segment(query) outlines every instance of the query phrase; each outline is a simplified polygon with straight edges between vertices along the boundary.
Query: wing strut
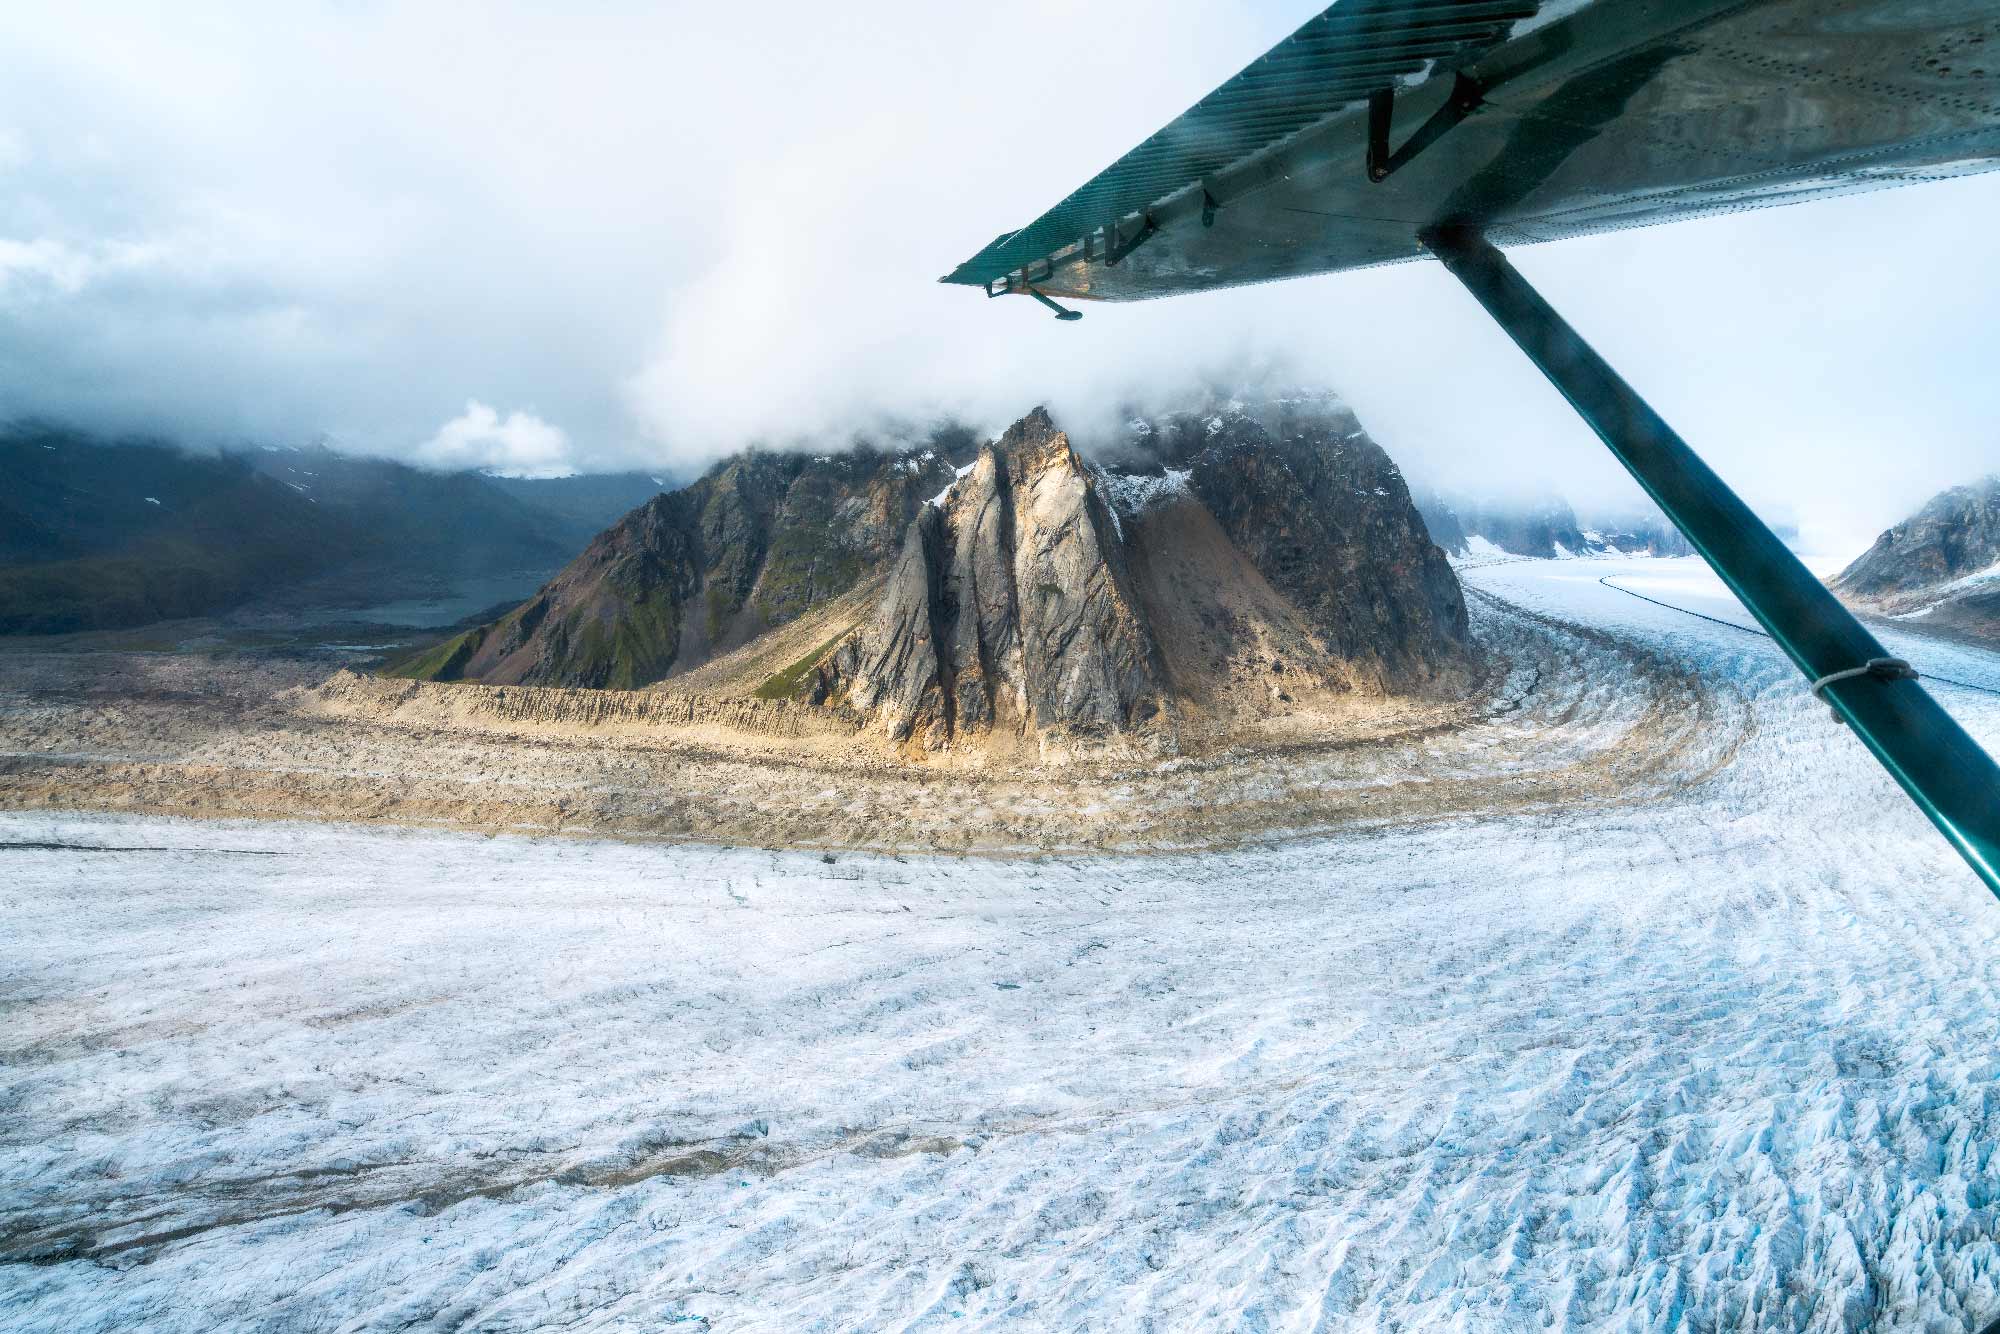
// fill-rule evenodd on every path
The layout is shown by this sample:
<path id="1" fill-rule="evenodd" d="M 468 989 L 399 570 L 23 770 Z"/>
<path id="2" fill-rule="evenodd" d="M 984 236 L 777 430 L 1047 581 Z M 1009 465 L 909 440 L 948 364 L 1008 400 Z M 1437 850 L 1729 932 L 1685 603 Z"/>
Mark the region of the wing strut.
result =
<path id="1" fill-rule="evenodd" d="M 1423 241 L 1552 382 L 1831 705 L 1996 895 L 2000 895 L 2000 768 L 1913 678 L 1874 665 L 1895 662 L 1872 634 L 1851 614 L 1695 453 L 1527 282 L 1497 249 L 1471 228 L 1442 228 L 1425 234 Z"/>

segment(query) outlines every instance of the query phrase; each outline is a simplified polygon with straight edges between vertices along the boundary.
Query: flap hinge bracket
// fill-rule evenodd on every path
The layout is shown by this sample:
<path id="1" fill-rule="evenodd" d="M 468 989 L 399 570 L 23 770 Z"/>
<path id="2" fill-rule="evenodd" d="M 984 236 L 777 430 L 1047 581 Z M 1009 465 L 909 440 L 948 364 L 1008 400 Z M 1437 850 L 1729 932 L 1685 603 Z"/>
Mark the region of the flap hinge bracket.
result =
<path id="1" fill-rule="evenodd" d="M 1141 215 L 1140 227 L 1128 240 L 1121 236 L 1119 224 L 1115 223 L 1105 226 L 1106 246 L 1103 263 L 1108 267 L 1113 267 L 1158 232 L 1159 228 L 1150 211 Z"/>
<path id="2" fill-rule="evenodd" d="M 1391 151 L 1389 144 L 1395 96 L 1394 87 L 1377 90 L 1369 95 L 1366 175 L 1371 183 L 1381 183 L 1483 105 L 1484 88 L 1464 72 L 1458 72 L 1447 101 L 1413 132 L 1400 148 Z"/>

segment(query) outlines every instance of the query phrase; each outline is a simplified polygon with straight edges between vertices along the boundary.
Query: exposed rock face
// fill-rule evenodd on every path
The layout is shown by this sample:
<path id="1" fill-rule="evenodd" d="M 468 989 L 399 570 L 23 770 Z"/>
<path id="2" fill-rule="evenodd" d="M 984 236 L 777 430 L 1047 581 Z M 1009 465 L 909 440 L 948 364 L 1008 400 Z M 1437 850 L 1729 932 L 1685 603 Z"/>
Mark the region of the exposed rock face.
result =
<path id="1" fill-rule="evenodd" d="M 1473 661 L 1465 608 L 1456 578 L 1413 508 L 1399 471 L 1335 399 L 1292 399 L 1252 412 L 1239 406 L 1138 422 L 1142 472 L 1087 464 L 1039 408 L 977 457 L 943 504 L 913 522 L 875 618 L 820 663 L 812 697 L 854 709 L 900 740 L 935 748 L 962 734 L 996 730 L 1091 735 L 1170 722 L 1176 709 L 1221 699 L 1256 671 L 1274 698 L 1286 700 L 1282 680 L 1317 688 L 1425 693 L 1461 685 Z"/>
<path id="2" fill-rule="evenodd" d="M 498 621 L 446 642 L 400 667 L 399 674 L 428 679 L 631 689 L 656 682 L 845 592 L 893 554 L 901 534 L 926 498 L 948 484 L 954 473 L 945 449 L 935 446 L 896 454 L 868 452 L 812 457 L 754 452 L 729 460 L 683 490 L 659 495 L 604 532 L 531 600 Z"/>
<path id="3" fill-rule="evenodd" d="M 1883 533 L 1869 550 L 1832 580 L 1832 587 L 1847 600 L 1863 608 L 2000 641 L 2000 474 L 1941 492 L 1913 516 Z"/>
<path id="4" fill-rule="evenodd" d="M 911 524 L 875 621 L 831 654 L 820 669 L 815 698 L 838 701 L 879 722 L 897 739 L 938 746 L 957 734 L 1004 728 L 1091 734 L 1140 726 L 1163 708 L 1162 669 L 1157 647 L 1138 613 L 1116 521 L 1102 496 L 1098 475 L 1084 464 L 1044 410 L 1037 409 L 980 453 L 940 507 L 930 507 Z"/>

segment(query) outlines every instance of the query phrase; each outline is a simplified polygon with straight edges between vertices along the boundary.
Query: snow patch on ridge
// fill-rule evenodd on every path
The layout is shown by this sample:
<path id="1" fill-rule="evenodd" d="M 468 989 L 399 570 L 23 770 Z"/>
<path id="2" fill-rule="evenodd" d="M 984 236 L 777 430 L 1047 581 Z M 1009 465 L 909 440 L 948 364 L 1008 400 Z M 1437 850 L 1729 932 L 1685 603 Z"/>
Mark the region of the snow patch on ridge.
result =
<path id="1" fill-rule="evenodd" d="M 936 496 L 929 499 L 926 503 L 932 506 L 943 509 L 957 484 L 973 471 L 976 461 L 956 468 L 954 479 L 943 488 Z"/>
<path id="2" fill-rule="evenodd" d="M 1091 472 L 1111 514 L 1121 540 L 1123 536 L 1120 516 L 1135 517 L 1154 506 L 1190 497 L 1192 493 L 1189 486 L 1190 470 L 1167 469 L 1161 474 L 1119 474 L 1091 464 Z"/>
<path id="3" fill-rule="evenodd" d="M 1947 603 L 1964 594 L 1978 591 L 1990 583 L 2000 583 L 2000 561 L 1991 566 L 1929 589 L 1935 600 L 1915 609 L 1895 614 L 1893 619 L 1914 619 L 1928 615 Z"/>
<path id="4" fill-rule="evenodd" d="M 1989 582 L 2000 581 L 2000 561 L 1988 567 L 1960 577 L 1939 587 L 1936 591 L 1948 595 L 1955 595 L 1978 587 Z"/>

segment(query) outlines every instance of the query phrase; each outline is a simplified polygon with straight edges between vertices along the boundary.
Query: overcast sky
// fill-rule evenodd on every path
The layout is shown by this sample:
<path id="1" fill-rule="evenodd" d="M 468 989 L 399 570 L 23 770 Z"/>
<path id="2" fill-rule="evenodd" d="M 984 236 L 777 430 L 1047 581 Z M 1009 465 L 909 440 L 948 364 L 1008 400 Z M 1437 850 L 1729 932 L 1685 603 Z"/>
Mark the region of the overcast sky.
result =
<path id="1" fill-rule="evenodd" d="M 1080 422 L 1127 395 L 1191 381 L 1206 367 L 1280 357 L 1345 395 L 1410 472 L 1485 487 L 1545 478 L 1587 503 L 1626 487 L 1595 441 L 1439 267 L 1425 264 L 1133 306 L 1093 306 L 1077 325 L 933 280 L 1001 230 L 1024 223 L 1287 33 L 1317 7 L 1273 0 L 802 4 L 284 4 L 9 5 L 0 14 L 0 417 L 35 415 L 201 441 L 296 441 L 327 433 L 348 447 L 442 465 L 544 471 L 636 465 L 685 471 L 748 442 L 834 439 L 882 416 L 955 412 L 994 429 L 1040 400 Z M 2000 302 L 2000 175 L 1522 250 L 1515 261 L 1730 480 L 1766 509 L 1791 508 L 1824 550 L 1862 541 L 1940 487 L 2000 467 L 1994 309 Z"/>

